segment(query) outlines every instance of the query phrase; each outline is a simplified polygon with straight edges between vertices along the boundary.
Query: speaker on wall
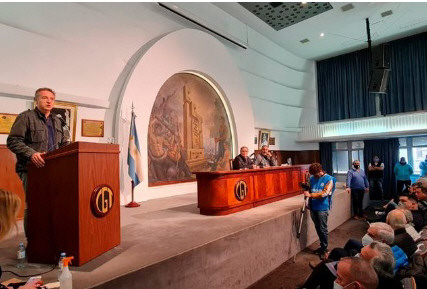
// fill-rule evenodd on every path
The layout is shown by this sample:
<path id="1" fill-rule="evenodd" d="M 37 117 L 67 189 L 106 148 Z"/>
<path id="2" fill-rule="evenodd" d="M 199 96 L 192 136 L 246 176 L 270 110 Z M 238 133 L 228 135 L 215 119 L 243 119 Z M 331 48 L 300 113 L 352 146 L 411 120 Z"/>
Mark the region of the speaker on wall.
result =
<path id="1" fill-rule="evenodd" d="M 373 69 L 372 72 L 368 91 L 374 93 L 386 93 L 390 69 Z"/>
<path id="2" fill-rule="evenodd" d="M 372 48 L 372 67 L 375 68 L 390 68 L 390 62 L 389 45 L 387 44 L 381 44 L 383 45 L 376 46 Z"/>

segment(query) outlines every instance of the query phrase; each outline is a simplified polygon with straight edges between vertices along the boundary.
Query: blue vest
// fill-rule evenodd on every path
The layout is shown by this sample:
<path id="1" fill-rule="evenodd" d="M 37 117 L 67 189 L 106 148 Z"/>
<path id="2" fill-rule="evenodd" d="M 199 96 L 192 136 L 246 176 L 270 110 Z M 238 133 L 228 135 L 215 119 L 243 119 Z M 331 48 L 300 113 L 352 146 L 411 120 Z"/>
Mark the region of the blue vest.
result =
<path id="1" fill-rule="evenodd" d="M 322 177 L 318 178 L 318 179 L 312 176 L 310 178 L 310 186 L 311 188 L 310 193 L 318 193 L 323 191 L 324 187 L 328 182 L 332 180 L 333 182 L 333 187 L 329 195 L 323 198 L 319 199 L 314 199 L 310 198 L 310 210 L 315 211 L 327 211 L 331 209 L 332 201 L 332 195 L 335 189 L 335 187 L 336 179 L 328 174 L 324 174 Z"/>

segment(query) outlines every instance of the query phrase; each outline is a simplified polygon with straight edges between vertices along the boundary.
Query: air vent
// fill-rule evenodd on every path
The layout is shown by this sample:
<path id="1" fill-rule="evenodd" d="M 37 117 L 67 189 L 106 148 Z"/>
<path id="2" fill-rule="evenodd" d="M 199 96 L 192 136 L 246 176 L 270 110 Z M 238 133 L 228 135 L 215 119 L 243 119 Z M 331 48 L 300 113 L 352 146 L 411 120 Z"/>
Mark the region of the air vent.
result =
<path id="1" fill-rule="evenodd" d="M 281 6 L 283 3 L 284 2 L 270 2 L 269 4 L 274 8 Z"/>
<path id="2" fill-rule="evenodd" d="M 327 11 L 333 8 L 331 4 L 327 2 L 308 2 L 304 4 L 300 2 L 240 2 L 240 4 L 252 13 L 277 31 Z"/>
<path id="3" fill-rule="evenodd" d="M 307 39 L 303 39 L 299 41 L 303 44 L 304 44 L 309 42 L 310 40 L 306 38 Z"/>
<path id="4" fill-rule="evenodd" d="M 392 10 L 387 10 L 389 11 L 386 11 L 382 13 L 381 14 L 382 17 L 386 17 L 393 14 Z"/>
<path id="5" fill-rule="evenodd" d="M 341 9 L 344 13 L 345 12 L 354 8 L 354 5 L 350 3 L 348 4 L 347 4 L 341 7 Z"/>

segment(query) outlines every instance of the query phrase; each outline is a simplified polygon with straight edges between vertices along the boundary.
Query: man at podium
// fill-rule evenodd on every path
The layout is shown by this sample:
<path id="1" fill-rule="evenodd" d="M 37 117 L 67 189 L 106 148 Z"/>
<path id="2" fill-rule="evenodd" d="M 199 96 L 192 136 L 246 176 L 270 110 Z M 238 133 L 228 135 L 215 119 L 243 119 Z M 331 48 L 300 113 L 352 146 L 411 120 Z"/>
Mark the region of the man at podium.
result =
<path id="1" fill-rule="evenodd" d="M 38 168 L 43 167 L 45 163 L 43 157 L 46 152 L 55 150 L 70 143 L 70 135 L 66 123 L 61 120 L 58 116 L 51 114 L 51 110 L 53 109 L 55 100 L 55 93 L 52 89 L 44 87 L 36 90 L 35 95 L 36 108 L 34 109 L 25 111 L 18 115 L 12 127 L 9 135 L 7 139 L 7 147 L 17 156 L 16 171 L 23 183 L 25 193 L 27 193 L 27 165 L 30 161 Z M 24 212 L 24 229 L 27 236 L 27 207 Z"/>

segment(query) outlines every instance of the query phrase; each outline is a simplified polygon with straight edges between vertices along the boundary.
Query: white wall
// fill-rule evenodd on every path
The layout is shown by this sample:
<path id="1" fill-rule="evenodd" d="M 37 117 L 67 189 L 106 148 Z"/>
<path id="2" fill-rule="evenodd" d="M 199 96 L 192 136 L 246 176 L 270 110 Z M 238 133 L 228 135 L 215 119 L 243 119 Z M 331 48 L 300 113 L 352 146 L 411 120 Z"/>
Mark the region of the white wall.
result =
<path id="1" fill-rule="evenodd" d="M 276 145 L 273 149 L 289 150 L 318 149 L 317 144 L 295 142 L 300 126 L 317 123 L 314 62 L 296 57 L 210 3 L 177 3 L 186 11 L 198 16 L 205 24 L 246 44 L 249 48 L 245 50 L 222 39 L 200 31 L 172 41 L 166 47 L 161 44 L 182 28 L 200 28 L 159 7 L 156 3 L 0 3 L 0 36 L 3 40 L 0 49 L 0 96 L 1 112 L 18 113 L 32 106 L 32 95 L 35 89 L 42 86 L 48 86 L 57 90 L 57 100 L 78 103 L 77 134 L 76 140 L 82 141 L 105 142 L 113 136 L 122 146 L 122 152 L 128 151 L 125 144 L 128 132 L 129 101 L 136 99 L 140 139 L 145 140 L 149 114 L 155 95 L 163 82 L 174 73 L 184 70 L 197 70 L 205 73 L 219 83 L 232 107 L 238 135 L 236 146 L 247 145 L 255 149 L 252 138 L 257 135 L 259 128 L 272 129 L 272 136 L 276 137 Z M 138 200 L 179 193 L 194 191 L 194 185 L 183 184 L 152 189 L 142 186 L 138 191 Z M 81 119 L 97 119 L 105 121 L 105 138 L 81 138 Z M 129 189 L 122 185 L 122 203 L 129 199 Z M 122 163 L 122 182 L 127 182 L 126 166 Z M 0 135 L 0 143 L 5 143 L 6 135 Z M 146 160 L 146 146 L 141 155 Z M 183 38 L 192 41 L 183 44 Z M 245 117 L 253 121 L 244 121 Z M 170 67 L 171 60 L 175 65 Z"/>

